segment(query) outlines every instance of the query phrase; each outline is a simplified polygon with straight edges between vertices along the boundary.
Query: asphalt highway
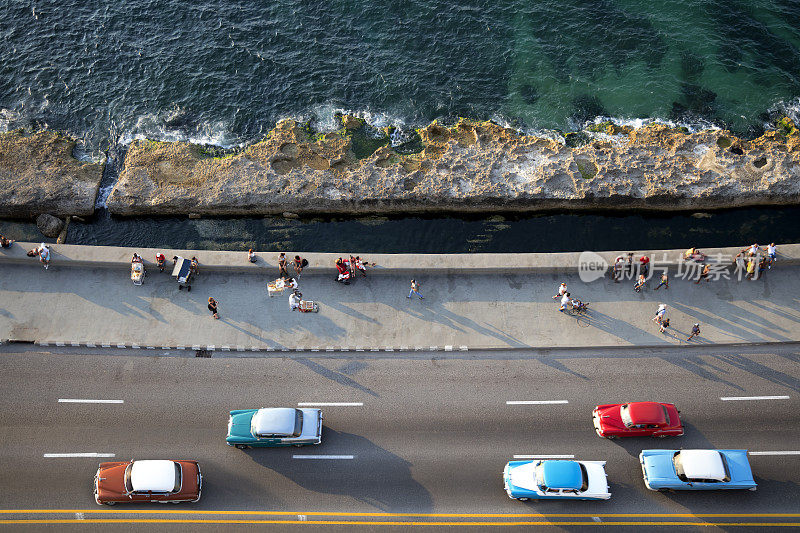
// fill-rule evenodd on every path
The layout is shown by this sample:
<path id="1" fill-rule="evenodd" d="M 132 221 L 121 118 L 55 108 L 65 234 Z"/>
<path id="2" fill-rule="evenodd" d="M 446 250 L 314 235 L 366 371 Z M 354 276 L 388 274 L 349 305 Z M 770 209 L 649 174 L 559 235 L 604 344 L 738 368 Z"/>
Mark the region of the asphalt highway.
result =
<path id="1" fill-rule="evenodd" d="M 147 528 L 153 525 L 136 520 L 155 520 L 187 527 L 229 527 L 235 521 L 286 528 L 303 522 L 331 528 L 402 529 L 413 523 L 518 524 L 560 522 L 556 527 L 569 531 L 611 524 L 639 527 L 654 523 L 800 523 L 800 348 L 789 345 L 760 348 L 633 349 L 575 350 L 545 354 L 526 352 L 472 352 L 449 358 L 437 353 L 410 356 L 362 353 L 352 357 L 294 354 L 290 357 L 202 359 L 169 355 L 120 355 L 64 350 L 47 353 L 0 348 L 0 528 L 31 519 L 17 528 L 27 529 L 61 521 L 60 529 L 108 528 L 107 519 L 121 528 Z M 101 507 L 94 502 L 90 484 L 98 462 L 131 459 L 197 459 L 204 475 L 203 496 L 198 504 Z M 748 448 L 758 491 L 655 493 L 644 488 L 637 454 L 647 448 Z M 516 455 L 569 455 L 579 459 L 606 460 L 612 498 L 604 502 L 518 502 L 509 499 L 502 488 L 501 470 Z M 301 448 L 237 450 L 224 444 L 229 409 L 296 405 L 303 403 L 341 404 L 324 406 L 323 444 Z M 669 439 L 600 439 L 593 431 L 590 412 L 596 404 L 654 399 L 678 405 L 687 435 Z M 71 454 L 113 454 L 113 458 L 76 457 Z M 113 403 L 79 403 L 74 400 L 102 400 Z"/>

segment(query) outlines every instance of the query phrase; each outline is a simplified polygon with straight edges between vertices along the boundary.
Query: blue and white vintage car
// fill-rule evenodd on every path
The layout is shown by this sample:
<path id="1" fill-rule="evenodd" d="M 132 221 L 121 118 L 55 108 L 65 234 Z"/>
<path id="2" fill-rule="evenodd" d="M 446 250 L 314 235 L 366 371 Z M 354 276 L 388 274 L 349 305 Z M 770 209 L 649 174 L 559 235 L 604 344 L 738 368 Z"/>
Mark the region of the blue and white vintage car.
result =
<path id="1" fill-rule="evenodd" d="M 510 498 L 525 501 L 532 499 L 567 499 L 590 500 L 606 500 L 611 497 L 605 470 L 606 461 L 546 460 L 521 460 L 508 462 L 503 472 L 504 487 Z"/>
<path id="2" fill-rule="evenodd" d="M 645 484 L 648 489 L 656 491 L 677 490 L 702 490 L 743 489 L 756 490 L 756 486 L 748 459 L 746 450 L 642 450 L 640 457 Z"/>
<path id="3" fill-rule="evenodd" d="M 253 447 L 276 447 L 294 445 L 321 444 L 322 425 L 321 409 L 272 408 L 261 408 L 230 411 L 226 441 L 228 445 L 241 449 Z"/>

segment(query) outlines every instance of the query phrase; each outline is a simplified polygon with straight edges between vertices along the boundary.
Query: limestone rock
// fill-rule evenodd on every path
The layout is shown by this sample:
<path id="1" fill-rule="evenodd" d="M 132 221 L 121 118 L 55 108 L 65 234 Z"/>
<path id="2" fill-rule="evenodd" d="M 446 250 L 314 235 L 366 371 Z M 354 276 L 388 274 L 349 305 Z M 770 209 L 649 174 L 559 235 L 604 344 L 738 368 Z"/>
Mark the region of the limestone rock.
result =
<path id="1" fill-rule="evenodd" d="M 418 130 L 420 152 L 404 154 L 381 142 L 370 145 L 362 128 L 315 136 L 290 119 L 280 122 L 264 141 L 249 146 L 240 153 L 220 158 L 206 156 L 199 147 L 186 143 L 135 141 L 130 145 L 119 180 L 107 202 L 112 214 L 137 215 L 192 212 L 207 215 L 241 215 L 338 213 L 453 212 L 531 211 L 557 209 L 637 208 L 647 210 L 706 209 L 769 204 L 787 204 L 800 202 L 800 137 L 772 131 L 755 140 L 738 139 L 722 129 L 691 132 L 654 123 L 637 129 L 598 123 L 596 130 L 581 132 L 570 145 L 551 139 L 525 135 L 490 122 L 462 120 L 449 128 L 436 123 Z"/>
<path id="2" fill-rule="evenodd" d="M 91 215 L 94 211 L 94 205 L 102 176 L 103 163 L 90 163 L 77 160 L 72 154 L 76 141 L 60 133 L 49 131 L 41 131 L 27 136 L 20 130 L 0 134 L 0 217 L 33 218 L 44 212 L 63 217 L 70 215 Z"/>
<path id="3" fill-rule="evenodd" d="M 36 225 L 40 232 L 47 237 L 52 238 L 58 237 L 65 225 L 64 221 L 50 214 L 42 213 L 36 219 Z"/>

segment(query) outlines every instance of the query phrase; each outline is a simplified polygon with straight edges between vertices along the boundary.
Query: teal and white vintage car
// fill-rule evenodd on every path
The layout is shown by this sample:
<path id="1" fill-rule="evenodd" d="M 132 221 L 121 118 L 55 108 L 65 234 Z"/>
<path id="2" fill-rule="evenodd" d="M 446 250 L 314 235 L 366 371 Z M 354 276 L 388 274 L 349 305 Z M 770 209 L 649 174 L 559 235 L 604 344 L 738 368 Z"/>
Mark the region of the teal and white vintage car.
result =
<path id="1" fill-rule="evenodd" d="M 322 422 L 321 409 L 277 408 L 262 408 L 231 411 L 228 423 L 227 444 L 241 449 L 253 447 L 274 447 L 294 445 L 321 444 Z"/>

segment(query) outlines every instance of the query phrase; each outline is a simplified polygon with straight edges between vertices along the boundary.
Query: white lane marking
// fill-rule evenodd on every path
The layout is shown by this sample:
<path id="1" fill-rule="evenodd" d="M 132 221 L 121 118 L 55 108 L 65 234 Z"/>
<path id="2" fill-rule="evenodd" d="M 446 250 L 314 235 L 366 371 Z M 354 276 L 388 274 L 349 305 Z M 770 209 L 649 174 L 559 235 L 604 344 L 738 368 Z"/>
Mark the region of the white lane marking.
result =
<path id="1" fill-rule="evenodd" d="M 565 404 L 569 403 L 568 400 L 544 400 L 540 401 L 506 401 L 506 405 L 540 405 L 561 404 Z"/>
<path id="2" fill-rule="evenodd" d="M 749 455 L 754 456 L 768 456 L 791 455 L 800 455 L 800 451 L 760 451 L 756 452 L 748 452 Z"/>
<path id="3" fill-rule="evenodd" d="M 354 459 L 354 455 L 292 455 L 293 459 L 318 459 L 339 460 Z"/>
<path id="4" fill-rule="evenodd" d="M 120 404 L 124 403 L 124 400 L 97 399 L 72 399 L 62 398 L 58 399 L 58 403 L 89 403 L 112 404 Z"/>
<path id="5" fill-rule="evenodd" d="M 302 407 L 325 406 L 363 406 L 363 402 L 299 402 L 297 406 Z"/>
<path id="6" fill-rule="evenodd" d="M 516 459 L 574 459 L 575 455 L 514 455 L 513 458 Z"/>
<path id="7" fill-rule="evenodd" d="M 86 453 L 44 453 L 43 456 L 45 458 L 87 458 L 110 457 L 115 457 L 115 454 L 111 453 L 101 453 L 90 452 Z"/>
<path id="8" fill-rule="evenodd" d="M 753 396 L 751 397 L 720 397 L 720 400 L 725 401 L 733 401 L 756 400 L 783 400 L 790 399 L 790 396 Z"/>

